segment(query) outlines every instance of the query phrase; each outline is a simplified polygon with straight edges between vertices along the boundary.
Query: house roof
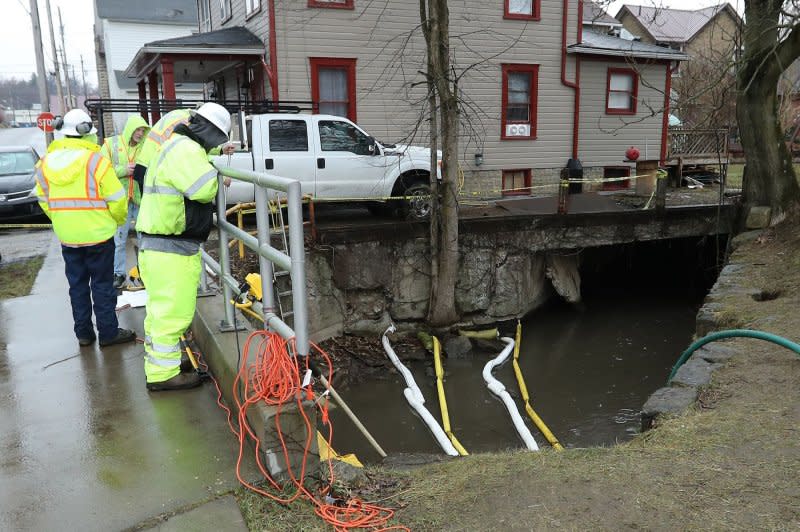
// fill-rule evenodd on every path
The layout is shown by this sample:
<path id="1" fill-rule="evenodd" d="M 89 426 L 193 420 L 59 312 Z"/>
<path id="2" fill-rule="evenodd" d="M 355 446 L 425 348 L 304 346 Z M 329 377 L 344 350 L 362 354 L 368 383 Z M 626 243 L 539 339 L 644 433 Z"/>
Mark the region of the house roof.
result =
<path id="1" fill-rule="evenodd" d="M 660 59 L 678 61 L 682 61 L 690 58 L 685 53 L 664 47 L 592 32 L 583 32 L 583 42 L 568 47 L 568 52 L 589 55 L 599 55 L 649 59 Z"/>
<path id="2" fill-rule="evenodd" d="M 592 24 L 608 26 L 621 26 L 620 21 L 608 14 L 603 8 L 591 1 L 587 1 L 584 3 L 583 16 L 583 24 L 591 25 Z"/>
<path id="3" fill-rule="evenodd" d="M 198 21 L 197 2 L 193 0 L 95 0 L 97 16 L 102 19 L 131 22 L 143 22 L 152 24 L 197 25 Z"/>
<path id="4" fill-rule="evenodd" d="M 191 35 L 155 41 L 145 44 L 143 48 L 182 48 L 209 47 L 216 48 L 221 47 L 250 48 L 264 50 L 264 42 L 246 28 L 239 26 L 208 32 L 200 33 Z"/>
<path id="5" fill-rule="evenodd" d="M 659 42 L 670 42 L 681 43 L 690 41 L 700 30 L 718 14 L 723 11 L 728 11 L 735 19 L 741 20 L 733 7 L 728 2 L 714 6 L 696 10 L 683 10 L 658 7 L 624 4 L 615 17 L 621 20 L 627 12 L 634 17 L 645 29 L 653 39 Z"/>
<path id="6" fill-rule="evenodd" d="M 209 72 L 215 72 L 232 62 L 239 61 L 245 58 L 257 58 L 264 54 L 265 47 L 264 42 L 246 28 L 237 26 L 209 32 L 154 41 L 144 44 L 138 51 L 125 71 L 125 75 L 132 78 L 140 79 L 153 69 L 151 68 L 165 57 L 170 57 L 176 72 L 181 72 L 184 82 L 201 82 L 207 77 L 206 66 Z M 197 56 L 204 57 L 198 61 Z"/>

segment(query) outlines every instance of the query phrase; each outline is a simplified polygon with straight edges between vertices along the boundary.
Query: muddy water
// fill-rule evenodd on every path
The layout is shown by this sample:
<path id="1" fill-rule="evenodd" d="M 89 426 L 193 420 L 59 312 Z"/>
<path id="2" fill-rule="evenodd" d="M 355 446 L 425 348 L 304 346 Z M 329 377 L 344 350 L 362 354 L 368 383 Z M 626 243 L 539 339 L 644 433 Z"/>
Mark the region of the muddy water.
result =
<path id="1" fill-rule="evenodd" d="M 671 367 L 691 340 L 697 306 L 697 299 L 678 294 L 673 297 L 660 294 L 657 299 L 646 293 L 624 295 L 588 295 L 584 310 L 557 304 L 540 309 L 523 320 L 521 363 L 534 408 L 565 447 L 579 447 L 609 445 L 631 438 L 640 428 L 639 410 L 649 395 L 663 385 Z M 445 360 L 446 378 L 445 386 L 451 421 L 455 434 L 468 451 L 477 452 L 522 447 L 505 408 L 487 389 L 481 375 L 483 365 L 497 353 L 480 353 L 467 360 Z M 403 397 L 404 383 L 398 374 L 386 380 L 365 382 L 343 391 L 343 396 L 388 453 L 441 453 L 425 425 L 412 411 Z M 378 458 L 340 410 L 331 414 L 334 428 L 334 447 L 340 452 L 355 452 L 368 462 Z M 410 366 L 426 398 L 426 404 L 436 419 L 441 419 L 434 378 L 427 362 L 420 362 Z M 508 363 L 494 372 L 522 408 L 512 366 Z M 543 447 L 548 444 L 521 410 L 537 442 Z"/>

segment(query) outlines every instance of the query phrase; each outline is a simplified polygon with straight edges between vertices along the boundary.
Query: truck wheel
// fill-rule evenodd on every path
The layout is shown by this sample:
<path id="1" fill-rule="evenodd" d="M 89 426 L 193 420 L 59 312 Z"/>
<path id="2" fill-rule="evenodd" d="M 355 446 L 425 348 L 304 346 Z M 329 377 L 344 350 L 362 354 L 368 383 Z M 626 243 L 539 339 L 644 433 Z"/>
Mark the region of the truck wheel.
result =
<path id="1" fill-rule="evenodd" d="M 403 209 L 403 213 L 407 219 L 416 220 L 427 219 L 431 213 L 431 191 L 430 186 L 426 183 L 419 182 L 411 185 L 404 192 L 405 199 Z"/>

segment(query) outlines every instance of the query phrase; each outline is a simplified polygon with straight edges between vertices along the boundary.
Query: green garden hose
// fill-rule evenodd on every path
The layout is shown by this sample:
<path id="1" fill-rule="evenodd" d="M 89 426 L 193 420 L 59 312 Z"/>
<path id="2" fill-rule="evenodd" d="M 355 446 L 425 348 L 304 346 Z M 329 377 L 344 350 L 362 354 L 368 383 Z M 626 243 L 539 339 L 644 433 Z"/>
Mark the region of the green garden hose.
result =
<path id="1" fill-rule="evenodd" d="M 690 346 L 681 356 L 675 364 L 667 380 L 667 384 L 669 384 L 678 370 L 686 361 L 694 351 L 711 342 L 725 338 L 738 337 L 754 338 L 769 341 L 791 350 L 800 356 L 800 345 L 785 338 L 767 332 L 745 329 L 733 329 L 712 333 L 694 342 Z"/>

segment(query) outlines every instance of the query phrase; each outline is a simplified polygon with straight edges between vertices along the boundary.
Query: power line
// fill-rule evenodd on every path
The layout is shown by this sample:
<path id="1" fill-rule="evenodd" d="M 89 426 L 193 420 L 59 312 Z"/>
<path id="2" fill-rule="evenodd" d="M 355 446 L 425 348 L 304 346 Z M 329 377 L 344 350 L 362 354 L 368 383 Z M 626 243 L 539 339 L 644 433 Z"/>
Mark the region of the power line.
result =
<path id="1" fill-rule="evenodd" d="M 31 14 L 31 13 L 25 6 L 22 1 L 23 0 L 17 0 L 17 1 L 29 17 Z"/>

